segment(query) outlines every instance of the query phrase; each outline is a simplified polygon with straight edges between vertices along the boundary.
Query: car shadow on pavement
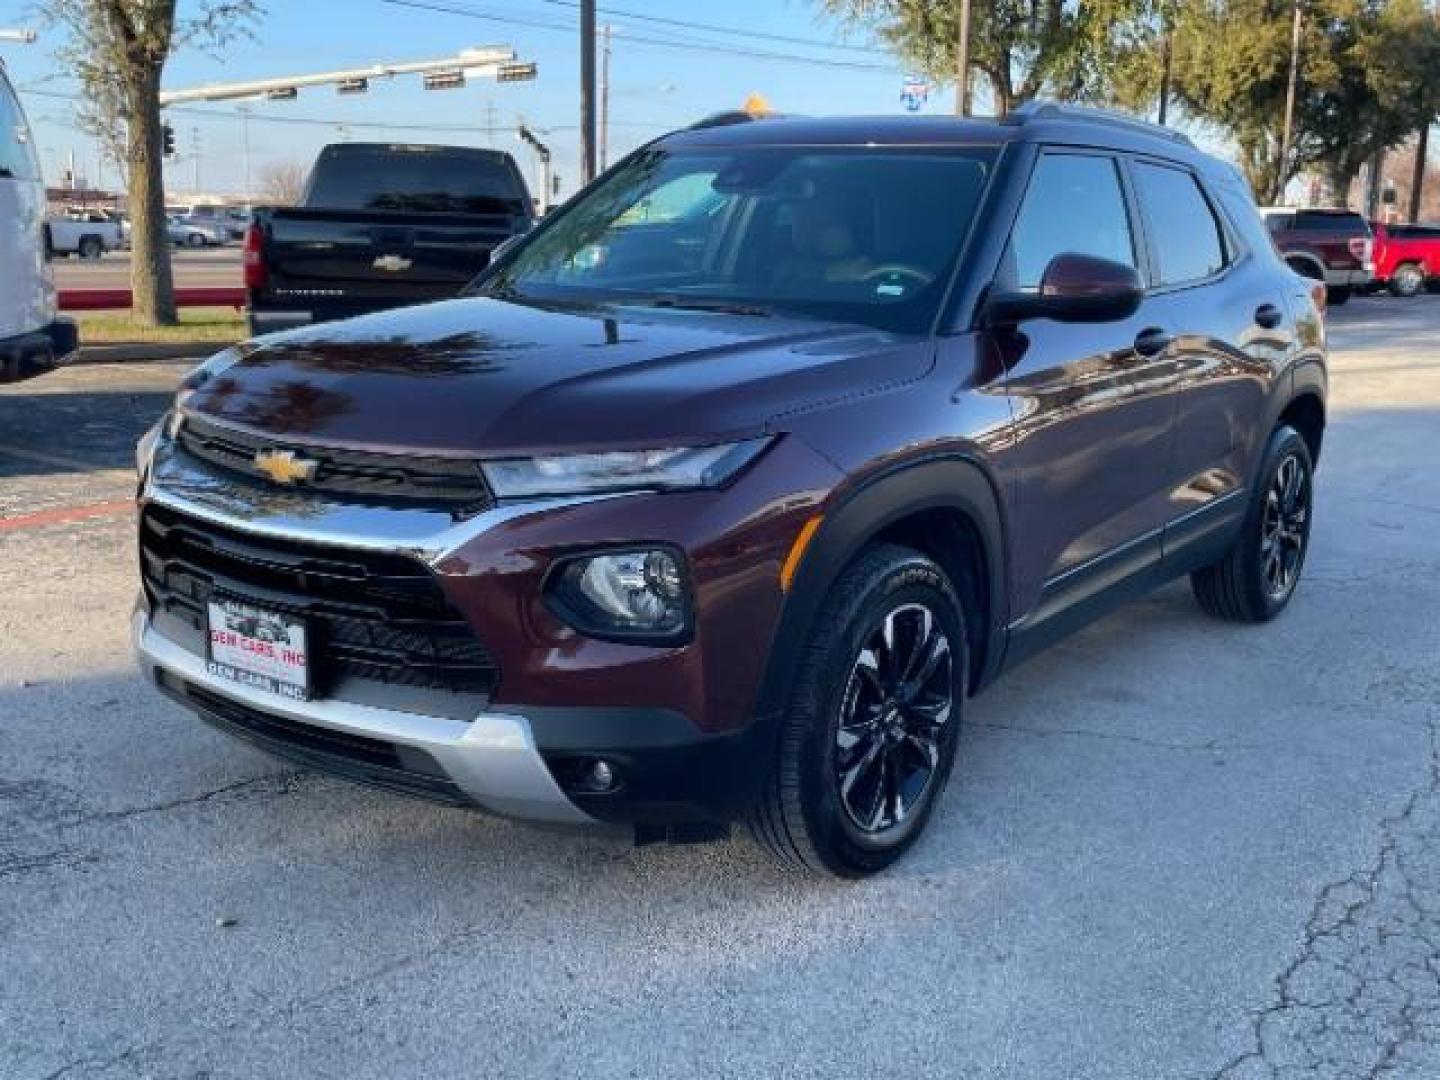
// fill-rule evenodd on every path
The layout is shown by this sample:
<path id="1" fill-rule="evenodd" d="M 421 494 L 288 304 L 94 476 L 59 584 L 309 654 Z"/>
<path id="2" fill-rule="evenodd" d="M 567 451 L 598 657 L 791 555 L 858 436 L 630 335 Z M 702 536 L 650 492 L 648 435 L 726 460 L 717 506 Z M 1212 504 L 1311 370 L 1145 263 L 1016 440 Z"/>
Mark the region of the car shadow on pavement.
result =
<path id="1" fill-rule="evenodd" d="M 133 469 L 135 442 L 171 404 L 171 392 L 99 391 L 26 391 L 31 384 L 22 384 L 0 393 L 0 475 L 19 476 L 88 470 Z"/>

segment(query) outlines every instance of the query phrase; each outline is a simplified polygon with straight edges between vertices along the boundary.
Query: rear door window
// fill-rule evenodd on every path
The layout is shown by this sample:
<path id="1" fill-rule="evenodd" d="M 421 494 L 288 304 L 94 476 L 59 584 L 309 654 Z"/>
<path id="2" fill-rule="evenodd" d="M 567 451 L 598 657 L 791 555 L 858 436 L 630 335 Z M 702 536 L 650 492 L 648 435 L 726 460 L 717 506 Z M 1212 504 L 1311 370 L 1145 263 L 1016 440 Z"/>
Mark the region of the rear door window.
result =
<path id="1" fill-rule="evenodd" d="M 38 180 L 40 174 L 29 127 L 18 102 L 4 75 L 0 71 L 0 179 Z"/>
<path id="2" fill-rule="evenodd" d="M 1145 214 L 1153 244 L 1159 285 L 1172 285 L 1198 281 L 1218 273 L 1226 264 L 1223 233 L 1212 209 L 1192 175 L 1185 170 L 1144 162 L 1135 162 L 1133 172 L 1136 189 Z"/>
<path id="3" fill-rule="evenodd" d="M 1045 269 L 1055 256 L 1064 253 L 1089 255 L 1137 267 L 1132 230 L 1115 161 L 1109 156 L 1053 153 L 1043 155 L 1034 170 L 1002 264 L 1001 280 L 1009 289 L 1037 290 Z"/>
<path id="4" fill-rule="evenodd" d="M 449 152 L 443 150 L 378 148 L 349 150 L 341 153 L 323 153 L 317 162 L 305 203 L 308 207 L 337 210 L 472 213 L 516 212 L 523 210 L 524 194 L 508 161 L 484 155 Z"/>

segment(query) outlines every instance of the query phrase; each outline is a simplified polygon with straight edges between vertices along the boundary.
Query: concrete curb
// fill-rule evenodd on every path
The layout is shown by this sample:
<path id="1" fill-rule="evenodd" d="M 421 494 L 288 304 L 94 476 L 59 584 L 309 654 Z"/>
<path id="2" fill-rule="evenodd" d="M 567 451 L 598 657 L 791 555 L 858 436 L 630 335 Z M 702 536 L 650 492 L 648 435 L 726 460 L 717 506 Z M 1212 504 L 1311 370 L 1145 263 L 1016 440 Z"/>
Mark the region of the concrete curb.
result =
<path id="1" fill-rule="evenodd" d="M 147 343 L 124 343 L 104 345 L 82 345 L 78 355 L 70 364 L 97 364 L 127 362 L 190 359 L 200 361 L 224 348 L 227 343 L 216 341 L 199 342 Z"/>

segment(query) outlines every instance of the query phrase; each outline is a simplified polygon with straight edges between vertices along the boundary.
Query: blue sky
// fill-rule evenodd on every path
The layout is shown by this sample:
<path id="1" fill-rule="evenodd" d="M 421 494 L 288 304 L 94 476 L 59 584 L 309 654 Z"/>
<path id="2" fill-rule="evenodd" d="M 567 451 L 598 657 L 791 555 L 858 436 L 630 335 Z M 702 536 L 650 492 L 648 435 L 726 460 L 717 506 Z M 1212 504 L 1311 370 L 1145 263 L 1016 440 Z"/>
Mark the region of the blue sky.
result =
<path id="1" fill-rule="evenodd" d="M 531 156 L 512 134 L 517 116 L 549 132 L 566 191 L 573 189 L 578 151 L 578 13 L 570 0 L 433 0 L 434 6 L 467 10 L 471 17 L 378 0 L 263 0 L 267 9 L 253 39 L 234 42 L 217 57 L 190 50 L 173 56 L 163 85 L 168 89 L 452 54 L 472 45 L 506 44 L 539 65 L 539 79 L 530 83 L 474 82 L 459 90 L 425 91 L 414 76 L 373 84 L 368 94 L 342 98 L 329 88 L 306 89 L 295 102 L 252 102 L 249 139 L 252 176 L 274 161 L 310 162 L 321 145 L 340 139 L 345 124 L 350 138 L 497 145 L 512 151 L 528 171 Z M 802 0 L 701 2 L 697 0 L 601 0 L 601 22 L 613 24 L 611 159 L 655 135 L 717 110 L 738 107 L 751 92 L 761 93 L 778 110 L 808 113 L 899 113 L 903 69 L 897 61 L 821 15 L 818 4 Z M 53 57 L 60 31 L 45 26 L 31 0 L 0 0 L 0 27 L 35 26 L 41 41 L 29 46 L 0 44 L 0 50 L 30 116 L 48 179 L 55 182 L 73 150 L 80 174 L 95 175 L 95 143 L 74 129 L 70 101 L 46 94 L 72 94 L 78 89 Z M 198 131 L 201 189 L 236 192 L 242 185 L 242 126 L 233 104 L 214 104 L 171 116 L 181 153 L 190 155 Z M 179 197 L 194 184 L 194 164 L 184 161 L 170 168 L 166 186 Z M 953 99 L 948 88 L 932 95 L 924 112 L 950 112 Z M 739 35 L 679 26 L 635 16 L 701 23 L 743 31 Z M 737 55 L 725 49 L 804 56 L 815 62 Z M 492 140 L 485 132 L 490 107 L 499 128 Z M 324 123 L 276 122 L 303 118 Z M 182 16 L 193 4 L 180 0 Z"/>

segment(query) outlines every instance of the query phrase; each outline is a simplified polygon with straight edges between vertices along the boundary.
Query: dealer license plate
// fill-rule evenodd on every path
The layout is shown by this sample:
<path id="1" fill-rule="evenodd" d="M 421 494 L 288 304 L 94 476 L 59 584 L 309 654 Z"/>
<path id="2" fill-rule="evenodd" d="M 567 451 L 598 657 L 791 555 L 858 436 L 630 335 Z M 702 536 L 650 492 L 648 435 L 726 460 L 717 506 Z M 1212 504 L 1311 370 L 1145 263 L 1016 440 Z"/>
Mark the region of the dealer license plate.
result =
<path id="1" fill-rule="evenodd" d="M 303 620 L 292 615 L 268 610 L 232 599 L 217 597 L 209 601 L 208 668 L 211 674 L 248 686 L 298 700 L 309 699 L 310 691 L 306 627 Z"/>

